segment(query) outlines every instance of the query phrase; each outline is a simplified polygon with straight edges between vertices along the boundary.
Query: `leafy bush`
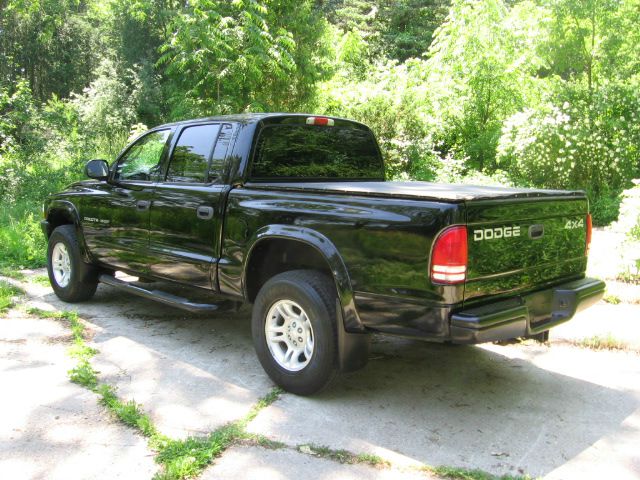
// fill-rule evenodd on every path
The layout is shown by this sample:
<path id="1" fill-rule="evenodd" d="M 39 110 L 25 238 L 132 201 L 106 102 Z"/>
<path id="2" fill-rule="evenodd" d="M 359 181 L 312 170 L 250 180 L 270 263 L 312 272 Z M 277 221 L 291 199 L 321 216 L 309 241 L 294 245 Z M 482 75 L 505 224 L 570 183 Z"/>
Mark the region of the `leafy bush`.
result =
<path id="1" fill-rule="evenodd" d="M 621 196 L 618 194 L 606 192 L 598 197 L 595 197 L 590 203 L 590 211 L 592 215 L 594 226 L 606 226 L 617 220 L 620 212 L 620 208 Z"/>
<path id="2" fill-rule="evenodd" d="M 603 193 L 623 188 L 628 180 L 640 172 L 640 94 L 637 88 L 630 85 L 607 85 L 592 93 L 582 88 L 566 90 L 552 102 L 537 110 L 527 109 L 514 115 L 506 122 L 498 149 L 498 161 L 504 168 L 509 170 L 516 182 L 550 188 L 579 188 L 589 190 L 597 198 Z"/>
<path id="3" fill-rule="evenodd" d="M 618 277 L 619 280 L 632 283 L 640 283 L 640 179 L 633 180 L 635 186 L 624 191 L 621 196 L 622 200 L 619 218 L 614 227 L 620 231 L 626 232 L 626 239 L 622 245 L 622 249 L 624 262 L 624 266 Z"/>
<path id="4" fill-rule="evenodd" d="M 44 236 L 39 225 L 40 216 L 33 212 L 29 204 L 24 203 L 14 206 L 11 210 L 3 209 L 0 213 L 0 265 L 11 265 L 19 267 L 40 267 L 45 265 L 46 244 Z"/>

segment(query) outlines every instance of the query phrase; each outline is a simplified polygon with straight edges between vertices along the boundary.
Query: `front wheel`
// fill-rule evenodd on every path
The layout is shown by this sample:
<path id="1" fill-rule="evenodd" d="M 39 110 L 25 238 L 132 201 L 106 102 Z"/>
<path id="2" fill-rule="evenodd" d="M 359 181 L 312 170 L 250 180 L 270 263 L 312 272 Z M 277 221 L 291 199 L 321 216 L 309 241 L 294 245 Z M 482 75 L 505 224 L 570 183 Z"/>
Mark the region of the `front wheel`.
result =
<path id="1" fill-rule="evenodd" d="M 327 386 L 335 376 L 337 371 L 336 291 L 332 280 L 322 273 L 310 270 L 294 270 L 277 275 L 267 281 L 258 294 L 253 308 L 252 323 L 252 334 L 257 355 L 264 369 L 274 382 L 287 391 L 301 395 L 308 395 L 318 392 Z"/>
<path id="2" fill-rule="evenodd" d="M 96 292 L 98 281 L 97 270 L 95 266 L 88 264 L 83 261 L 74 225 L 63 225 L 56 228 L 52 233 L 49 239 L 47 262 L 47 267 L 49 279 L 55 293 L 62 301 L 73 303 L 90 299 Z"/>

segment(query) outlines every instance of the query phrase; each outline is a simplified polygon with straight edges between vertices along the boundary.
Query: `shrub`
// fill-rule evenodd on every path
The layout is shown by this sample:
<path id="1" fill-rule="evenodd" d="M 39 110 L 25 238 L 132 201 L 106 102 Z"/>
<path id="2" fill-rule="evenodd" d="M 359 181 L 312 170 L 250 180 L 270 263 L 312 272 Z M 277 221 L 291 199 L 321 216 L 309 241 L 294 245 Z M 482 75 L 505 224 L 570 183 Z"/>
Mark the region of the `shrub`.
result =
<path id="1" fill-rule="evenodd" d="M 560 188 L 579 188 L 589 190 L 595 198 L 600 198 L 603 194 L 623 188 L 629 179 L 638 174 L 640 163 L 640 95 L 637 88 L 630 85 L 605 85 L 597 91 L 589 92 L 579 87 L 571 91 L 566 86 L 563 95 L 537 110 L 528 109 L 514 115 L 506 122 L 498 149 L 498 162 L 509 171 L 516 182 L 543 187 Z M 611 217 L 612 202 L 604 200 L 599 207 L 607 211 Z"/>
<path id="2" fill-rule="evenodd" d="M 596 198 L 595 195 L 593 199 L 590 203 L 590 211 L 592 215 L 594 226 L 606 226 L 617 220 L 620 212 L 621 195 L 613 192 L 605 192 Z"/>
<path id="3" fill-rule="evenodd" d="M 0 264 L 22 267 L 39 267 L 45 265 L 46 244 L 44 236 L 39 225 L 39 216 L 32 209 L 31 204 L 23 203 L 14 206 L 11 210 L 4 209 L 0 214 Z"/>

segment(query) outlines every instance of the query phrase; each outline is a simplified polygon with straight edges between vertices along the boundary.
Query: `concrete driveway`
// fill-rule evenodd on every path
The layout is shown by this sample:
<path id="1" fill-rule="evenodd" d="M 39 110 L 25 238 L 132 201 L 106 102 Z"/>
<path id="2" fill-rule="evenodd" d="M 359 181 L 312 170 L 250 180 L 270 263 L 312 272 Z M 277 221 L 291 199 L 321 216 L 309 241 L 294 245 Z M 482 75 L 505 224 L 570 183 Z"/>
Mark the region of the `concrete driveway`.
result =
<path id="1" fill-rule="evenodd" d="M 425 464 L 477 468 L 496 474 L 543 476 L 550 478 L 640 478 L 640 347 L 640 305 L 599 305 L 558 330 L 550 347 L 529 343 L 513 345 L 445 346 L 388 337 L 375 338 L 369 364 L 364 370 L 340 378 L 330 389 L 311 399 L 285 394 L 258 415 L 247 429 L 288 445 L 278 450 L 239 445 L 229 448 L 201 478 L 402 478 L 427 478 L 430 474 L 416 470 Z M 28 304 L 45 309 L 76 310 L 87 323 L 99 353 L 93 362 L 102 380 L 117 386 L 119 396 L 142 403 L 160 430 L 173 438 L 204 434 L 247 414 L 253 404 L 273 388 L 253 352 L 248 311 L 204 316 L 185 313 L 102 286 L 93 301 L 72 306 L 60 302 L 47 287 L 27 283 Z M 63 353 L 64 328 L 54 321 L 31 318 L 17 309 L 0 323 L 0 383 L 6 393 L 0 396 L 0 478 L 149 478 L 158 470 L 143 438 L 116 422 L 95 402 L 95 395 L 68 382 L 66 375 L 70 361 Z M 299 448 L 309 444 L 378 455 L 392 464 L 387 468 L 340 464 Z M 575 346 L 576 340 L 591 334 L 608 332 L 630 341 L 628 351 L 596 351 Z"/>

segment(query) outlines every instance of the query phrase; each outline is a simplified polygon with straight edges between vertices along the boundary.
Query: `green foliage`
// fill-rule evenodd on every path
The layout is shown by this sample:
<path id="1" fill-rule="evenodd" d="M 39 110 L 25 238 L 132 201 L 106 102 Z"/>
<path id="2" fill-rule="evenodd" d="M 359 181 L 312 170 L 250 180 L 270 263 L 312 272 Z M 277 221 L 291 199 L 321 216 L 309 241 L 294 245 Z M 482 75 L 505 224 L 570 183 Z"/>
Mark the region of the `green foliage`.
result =
<path id="1" fill-rule="evenodd" d="M 596 335 L 586 338 L 578 340 L 576 345 L 586 348 L 597 350 L 626 350 L 629 345 L 622 340 L 616 338 L 610 333 L 604 335 Z"/>
<path id="2" fill-rule="evenodd" d="M 97 393 L 101 396 L 100 403 L 106 407 L 124 424 L 137 429 L 146 437 L 153 437 L 159 435 L 149 416 L 144 413 L 141 405 L 132 400 L 127 402 L 121 401 L 117 396 L 115 388 L 109 385 L 101 384 L 96 389 Z"/>
<path id="3" fill-rule="evenodd" d="M 518 182 L 554 188 L 587 188 L 597 196 L 606 191 L 621 189 L 631 177 L 639 173 L 640 159 L 640 93 L 631 85 L 607 85 L 591 93 L 583 88 L 565 89 L 555 102 L 549 102 L 538 110 L 528 109 L 513 116 L 506 122 L 500 144 L 498 160 L 509 170 Z"/>
<path id="4" fill-rule="evenodd" d="M 305 444 L 297 446 L 300 452 L 332 460 L 344 464 L 367 464 L 376 467 L 386 467 L 391 466 L 389 462 L 374 454 L 355 454 L 346 450 L 340 449 L 332 449 L 326 446 L 322 446 L 310 444 Z"/>
<path id="5" fill-rule="evenodd" d="M 590 213 L 591 211 L 594 226 L 606 226 L 617 220 L 619 215 L 620 210 L 621 196 L 614 193 L 608 193 L 605 191 L 599 196 L 595 196 L 594 200 L 590 203 Z"/>
<path id="6" fill-rule="evenodd" d="M 45 102 L 54 94 L 64 98 L 74 91 L 81 91 L 90 79 L 92 70 L 97 63 L 96 51 L 100 51 L 102 46 L 97 21 L 87 8 L 89 2 L 73 0 L 7 0 L 0 3 L 0 33 L 0 85 L 17 83 L 21 77 L 27 80 L 29 86 L 39 102 Z"/>
<path id="7" fill-rule="evenodd" d="M 95 78 L 81 95 L 75 94 L 71 102 L 70 108 L 74 108 L 78 116 L 79 125 L 87 143 L 93 144 L 93 151 L 101 151 L 109 158 L 113 158 L 122 148 L 126 142 L 132 125 L 137 123 L 137 107 L 141 103 L 142 85 L 137 72 L 131 69 L 124 69 L 110 60 L 105 59 L 94 72 Z"/>
<path id="8" fill-rule="evenodd" d="M 331 21 L 344 32 L 359 32 L 366 41 L 369 59 L 384 57 L 402 62 L 410 58 L 419 58 L 425 55 L 432 41 L 434 32 L 447 16 L 449 0 L 376 0 L 372 1 L 356 0 L 344 0 L 333 4 L 329 3 L 327 13 Z"/>
<path id="9" fill-rule="evenodd" d="M 635 186 L 623 192 L 622 196 L 624 200 L 624 207 L 621 212 L 620 218 L 620 222 L 627 231 L 627 235 L 630 242 L 640 242 L 640 180 L 634 180 Z"/>
<path id="10" fill-rule="evenodd" d="M 483 0 L 326 0 L 197 0 L 186 2 L 159 0 L 4 0 L 0 20 L 0 136 L 0 265 L 38 266 L 44 263 L 44 241 L 37 226 L 43 197 L 81 178 L 83 164 L 92 157 L 112 160 L 135 131 L 175 118 L 246 111 L 312 111 L 354 118 L 370 125 L 378 137 L 386 163 L 386 178 L 585 189 L 589 195 L 596 225 L 605 225 L 617 216 L 618 193 L 630 186 L 630 179 L 640 177 L 640 28 L 640 0 Z"/>
<path id="11" fill-rule="evenodd" d="M 634 186 L 622 192 L 621 197 L 620 212 L 618 220 L 615 225 L 615 228 L 620 231 L 626 232 L 626 237 L 620 248 L 623 257 L 624 263 L 622 270 L 618 275 L 618 280 L 629 283 L 640 284 L 640 179 L 633 180 Z"/>
<path id="12" fill-rule="evenodd" d="M 248 0 L 221 1 L 207 0 L 195 0 L 175 16 L 172 25 L 174 33 L 161 48 L 160 65 L 167 65 L 167 74 L 173 78 L 181 96 L 185 94 L 194 113 L 220 113 L 293 109 L 308 96 L 316 80 L 322 73 L 322 60 L 323 46 L 320 40 L 324 32 L 325 23 L 315 14 L 311 0 L 290 0 L 277 2 Z"/>
<path id="13" fill-rule="evenodd" d="M 40 216 L 35 213 L 30 205 L 21 203 L 10 209 L 3 209 L 0 213 L 0 266 L 10 266 L 26 268 L 31 267 L 39 267 L 45 264 L 46 243 L 39 224 Z"/>
<path id="14" fill-rule="evenodd" d="M 426 467 L 424 470 L 446 479 L 455 480 L 528 480 L 531 478 L 527 476 L 517 476 L 507 475 L 497 476 L 478 469 L 469 469 L 445 466 L 440 466 L 436 467 Z"/>
<path id="15" fill-rule="evenodd" d="M 0 280 L 0 314 L 5 312 L 14 306 L 14 297 L 23 293 L 24 293 L 21 289 L 4 280 Z"/>
<path id="16" fill-rule="evenodd" d="M 501 0 L 474 2 L 455 0 L 452 5 L 449 16 L 437 32 L 428 60 L 424 66 L 424 83 L 429 86 L 431 128 L 439 141 L 438 149 L 464 159 L 467 166 L 481 171 L 495 168 L 495 153 L 504 118 L 537 101 L 543 90 L 535 76 L 543 61 L 539 54 L 541 34 L 548 19 L 545 10 L 528 1 L 521 2 L 510 8 Z"/>

